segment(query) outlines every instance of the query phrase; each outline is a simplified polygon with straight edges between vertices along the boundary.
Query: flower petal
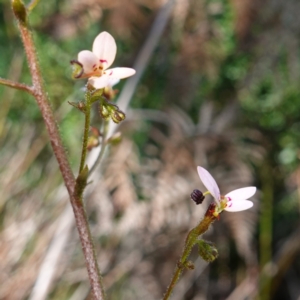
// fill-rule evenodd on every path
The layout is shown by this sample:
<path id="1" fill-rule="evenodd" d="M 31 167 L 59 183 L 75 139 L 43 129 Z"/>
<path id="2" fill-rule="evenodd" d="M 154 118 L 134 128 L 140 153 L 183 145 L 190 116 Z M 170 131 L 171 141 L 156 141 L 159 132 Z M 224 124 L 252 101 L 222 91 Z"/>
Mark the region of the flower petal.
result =
<path id="1" fill-rule="evenodd" d="M 83 66 L 83 70 L 85 74 L 88 74 L 94 72 L 94 68 L 98 66 L 98 60 L 94 53 L 91 53 L 93 52 L 86 50 L 84 50 L 78 53 L 78 60 Z"/>
<path id="2" fill-rule="evenodd" d="M 232 212 L 242 211 L 251 208 L 253 206 L 253 202 L 251 201 L 246 200 L 242 200 L 240 201 L 236 200 L 234 201 L 230 201 L 229 200 L 228 205 L 225 209 L 225 211 Z"/>
<path id="3" fill-rule="evenodd" d="M 256 187 L 245 187 L 243 188 L 237 189 L 225 195 L 226 198 L 230 198 L 233 201 L 247 200 L 248 199 L 254 195 L 256 191 Z"/>
<path id="4" fill-rule="evenodd" d="M 134 75 L 137 72 L 133 69 L 131 68 L 121 67 L 117 67 L 119 68 L 114 68 L 106 70 L 105 73 L 109 76 L 113 78 L 116 78 L 121 79 L 129 77 Z"/>
<path id="5" fill-rule="evenodd" d="M 105 88 L 103 87 L 109 86 L 109 85 L 111 78 L 106 75 L 104 75 L 100 77 L 90 77 L 88 82 L 95 88 L 98 89 Z"/>
<path id="6" fill-rule="evenodd" d="M 198 165 L 197 169 L 199 176 L 201 180 L 204 185 L 216 200 L 219 204 L 220 194 L 219 188 L 216 182 L 209 172 L 205 169 L 199 166 Z"/>
<path id="7" fill-rule="evenodd" d="M 107 32 L 101 32 L 95 39 L 93 43 L 93 53 L 95 54 L 102 65 L 104 70 L 108 68 L 112 64 L 114 60 L 116 55 L 117 47 L 114 38 Z"/>
<path id="8" fill-rule="evenodd" d="M 120 82 L 120 79 L 118 78 L 110 78 L 108 86 L 109 85 L 111 87 L 112 87 Z"/>

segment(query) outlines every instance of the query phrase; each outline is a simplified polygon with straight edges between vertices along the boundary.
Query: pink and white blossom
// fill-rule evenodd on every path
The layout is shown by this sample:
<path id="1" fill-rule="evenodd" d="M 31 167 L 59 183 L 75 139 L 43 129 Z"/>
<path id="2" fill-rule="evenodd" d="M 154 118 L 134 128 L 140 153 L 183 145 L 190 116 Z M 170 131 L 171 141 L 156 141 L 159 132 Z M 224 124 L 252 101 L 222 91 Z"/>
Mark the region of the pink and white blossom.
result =
<path id="1" fill-rule="evenodd" d="M 96 89 L 100 89 L 110 85 L 117 80 L 129 77 L 135 74 L 135 70 L 131 68 L 121 67 L 108 69 L 112 64 L 116 56 L 117 48 L 114 38 L 107 32 L 101 32 L 95 39 L 93 43 L 92 51 L 86 50 L 79 52 L 78 57 L 78 62 L 82 65 L 83 71 L 81 75 L 80 73 L 80 78 L 89 78 L 89 83 L 95 87 Z"/>
<path id="2" fill-rule="evenodd" d="M 250 208 L 254 205 L 252 201 L 246 200 L 254 195 L 256 191 L 256 187 L 250 186 L 252 187 L 246 187 L 234 190 L 224 196 L 221 195 L 219 188 L 215 180 L 212 176 L 207 170 L 202 167 L 198 166 L 197 169 L 200 178 L 202 182 L 207 189 L 210 194 L 212 195 L 216 202 L 218 207 L 218 212 L 221 212 L 223 209 L 230 212 L 235 212 L 245 210 Z"/>

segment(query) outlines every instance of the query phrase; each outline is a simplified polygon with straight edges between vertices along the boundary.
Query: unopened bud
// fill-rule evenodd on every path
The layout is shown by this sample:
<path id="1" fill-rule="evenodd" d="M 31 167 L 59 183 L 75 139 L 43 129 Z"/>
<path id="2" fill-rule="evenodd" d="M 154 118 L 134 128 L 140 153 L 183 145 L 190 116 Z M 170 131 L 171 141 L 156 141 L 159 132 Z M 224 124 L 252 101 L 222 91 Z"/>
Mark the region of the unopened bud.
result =
<path id="1" fill-rule="evenodd" d="M 26 23 L 27 15 L 26 7 L 25 7 L 24 3 L 20 0 L 12 0 L 12 8 L 15 15 L 18 20 L 24 24 Z"/>
<path id="2" fill-rule="evenodd" d="M 99 112 L 102 118 L 106 120 L 110 117 L 110 113 L 111 114 L 107 106 L 105 105 L 101 105 L 100 103 L 99 108 Z"/>
<path id="3" fill-rule="evenodd" d="M 205 198 L 205 197 L 201 191 L 197 189 L 195 189 L 191 194 L 191 199 L 198 205 L 202 203 Z"/>
<path id="4" fill-rule="evenodd" d="M 114 122 L 118 124 L 119 123 L 124 120 L 126 116 L 123 112 L 119 110 L 115 110 L 113 114 L 112 113 L 111 117 L 113 121 Z"/>

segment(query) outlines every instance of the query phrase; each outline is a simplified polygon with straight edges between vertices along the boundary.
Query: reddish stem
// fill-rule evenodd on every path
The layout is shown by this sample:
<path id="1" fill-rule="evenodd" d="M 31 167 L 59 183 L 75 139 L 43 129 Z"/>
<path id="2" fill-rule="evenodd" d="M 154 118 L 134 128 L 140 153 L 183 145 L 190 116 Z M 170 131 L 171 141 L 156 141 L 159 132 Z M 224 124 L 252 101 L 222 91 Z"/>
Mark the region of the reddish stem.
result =
<path id="1" fill-rule="evenodd" d="M 32 34 L 23 22 L 18 22 L 32 78 L 33 83 L 32 92 L 42 113 L 54 153 L 58 162 L 61 173 L 69 194 L 75 217 L 76 223 L 84 254 L 93 295 L 95 299 L 105 299 L 105 295 L 103 287 L 93 243 L 81 195 L 74 195 L 75 179 L 67 158 L 59 133 L 59 131 L 50 106 L 48 98 L 43 86 L 43 82 L 35 50 Z"/>
<path id="2" fill-rule="evenodd" d="M 0 84 L 13 88 L 20 90 L 25 91 L 32 95 L 33 95 L 33 91 L 32 87 L 28 86 L 28 85 L 16 82 L 13 81 L 8 79 L 0 78 Z"/>

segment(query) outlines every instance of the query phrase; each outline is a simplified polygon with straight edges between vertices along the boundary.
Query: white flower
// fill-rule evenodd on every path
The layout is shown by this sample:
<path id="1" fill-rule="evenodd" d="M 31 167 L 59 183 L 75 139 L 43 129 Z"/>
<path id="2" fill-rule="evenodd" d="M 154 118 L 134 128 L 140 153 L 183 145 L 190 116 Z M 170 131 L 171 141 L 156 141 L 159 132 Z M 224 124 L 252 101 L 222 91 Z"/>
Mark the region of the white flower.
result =
<path id="1" fill-rule="evenodd" d="M 78 61 L 82 66 L 84 72 L 80 74 L 80 78 L 89 78 L 89 83 L 97 89 L 103 88 L 109 85 L 113 85 L 112 83 L 119 79 L 129 77 L 135 74 L 135 70 L 131 68 L 127 68 L 123 67 L 108 69 L 112 64 L 115 58 L 117 50 L 116 44 L 114 38 L 110 34 L 106 32 L 102 32 L 94 39 L 93 45 L 92 52 L 88 50 L 84 50 L 78 53 Z"/>
<path id="2" fill-rule="evenodd" d="M 246 200 L 254 195 L 256 191 L 256 187 L 246 187 L 234 190 L 224 196 L 221 196 L 219 188 L 216 182 L 209 172 L 205 169 L 199 166 L 198 165 L 197 170 L 200 178 L 202 182 L 207 189 L 209 193 L 213 196 L 216 202 L 218 207 L 217 214 L 224 210 L 231 212 L 235 212 L 245 210 L 250 208 L 253 206 L 253 202 Z"/>

